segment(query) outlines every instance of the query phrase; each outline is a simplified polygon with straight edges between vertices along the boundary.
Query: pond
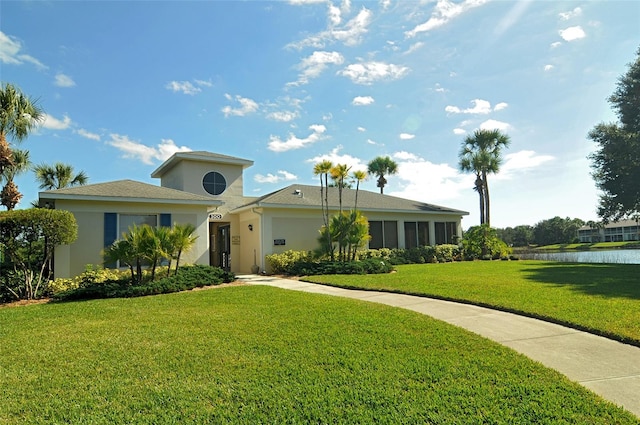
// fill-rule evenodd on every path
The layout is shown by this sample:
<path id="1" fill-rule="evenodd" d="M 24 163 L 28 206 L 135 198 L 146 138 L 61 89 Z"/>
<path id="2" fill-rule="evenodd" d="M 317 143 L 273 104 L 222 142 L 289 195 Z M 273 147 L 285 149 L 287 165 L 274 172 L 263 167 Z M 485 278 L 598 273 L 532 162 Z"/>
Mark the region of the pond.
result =
<path id="1" fill-rule="evenodd" d="M 640 249 L 618 249 L 616 250 L 601 250 L 579 251 L 549 252 L 529 252 L 518 254 L 519 258 L 526 259 L 567 262 L 592 263 L 633 264 L 640 264 Z"/>

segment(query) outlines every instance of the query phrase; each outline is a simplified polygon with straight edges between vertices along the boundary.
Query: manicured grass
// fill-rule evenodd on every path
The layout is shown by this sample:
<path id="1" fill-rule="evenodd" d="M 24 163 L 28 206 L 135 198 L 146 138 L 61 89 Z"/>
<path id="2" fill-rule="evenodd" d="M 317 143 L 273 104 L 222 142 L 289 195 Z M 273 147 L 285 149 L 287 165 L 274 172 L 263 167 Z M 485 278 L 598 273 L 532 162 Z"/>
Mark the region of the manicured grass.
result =
<path id="1" fill-rule="evenodd" d="M 258 286 L 240 286 L 141 298 L 101 300 L 0 309 L 0 424 L 154 424 L 167 423 L 196 424 L 325 423 L 392 424 L 437 423 L 636 424 L 638 419 L 557 373 L 506 348 L 471 333 L 410 311 L 370 303 Z"/>
<path id="2" fill-rule="evenodd" d="M 586 264 L 533 261 L 476 261 L 435 264 L 411 265 L 398 266 L 396 273 L 381 275 L 353 276 L 341 275 L 312 276 L 305 280 L 354 288 L 383 290 L 429 296 L 472 303 L 520 312 L 585 329 L 631 343 L 640 344 L 640 265 L 626 264 Z"/>

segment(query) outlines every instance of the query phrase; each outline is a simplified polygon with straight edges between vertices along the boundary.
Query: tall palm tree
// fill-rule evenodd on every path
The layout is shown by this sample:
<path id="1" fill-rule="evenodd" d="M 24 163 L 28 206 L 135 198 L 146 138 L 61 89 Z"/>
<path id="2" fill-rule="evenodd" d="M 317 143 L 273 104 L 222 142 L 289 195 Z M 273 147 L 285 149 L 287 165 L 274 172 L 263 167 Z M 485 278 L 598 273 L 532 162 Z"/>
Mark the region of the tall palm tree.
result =
<path id="1" fill-rule="evenodd" d="M 481 197 L 481 224 L 486 224 L 490 227 L 490 202 L 488 181 L 487 178 L 488 174 L 494 174 L 499 171 L 502 160 L 502 149 L 508 147 L 510 143 L 510 137 L 499 130 L 485 130 L 481 129 L 475 131 L 472 136 L 467 136 L 463 142 L 459 156 L 460 160 L 459 165 L 460 169 L 465 172 L 472 171 L 476 174 L 476 190 L 478 190 Z"/>
<path id="2" fill-rule="evenodd" d="M 339 201 L 339 213 L 342 214 L 342 196 L 343 190 L 345 186 L 345 179 L 347 179 L 350 167 L 345 164 L 337 164 L 336 166 L 332 167 L 330 171 L 331 177 L 336 184 L 338 189 Z"/>
<path id="3" fill-rule="evenodd" d="M 359 186 L 362 181 L 366 180 L 367 174 L 365 171 L 359 170 L 357 170 L 352 173 L 353 178 L 356 182 L 356 189 L 354 206 L 354 210 L 357 210 Z"/>
<path id="4" fill-rule="evenodd" d="M 314 175 L 320 175 L 321 202 L 322 206 L 323 221 L 325 226 L 328 226 L 328 176 L 333 166 L 332 162 L 328 160 L 324 160 L 314 165 Z"/>
<path id="5" fill-rule="evenodd" d="M 396 162 L 392 160 L 388 155 L 384 157 L 377 157 L 368 163 L 368 173 L 372 175 L 378 176 L 377 185 L 380 189 L 380 193 L 383 194 L 383 189 L 387 182 L 384 175 L 391 175 L 396 174 L 398 170 L 398 166 Z"/>
<path id="6" fill-rule="evenodd" d="M 0 174 L 4 175 L 4 170 L 14 164 L 14 156 L 7 139 L 8 137 L 12 138 L 15 142 L 20 142 L 26 138 L 31 130 L 35 128 L 44 118 L 44 113 L 35 100 L 28 97 L 19 90 L 9 83 L 5 83 L 0 88 Z M 18 191 L 12 177 L 6 181 L 3 190 L 2 205 L 5 205 L 9 210 L 14 208 L 22 196 Z"/>
<path id="7" fill-rule="evenodd" d="M 33 171 L 35 172 L 37 182 L 40 183 L 39 188 L 46 190 L 58 189 L 81 185 L 85 185 L 88 181 L 88 177 L 84 171 L 75 174 L 72 166 L 57 161 L 53 166 L 45 164 L 41 164 L 34 167 Z"/>

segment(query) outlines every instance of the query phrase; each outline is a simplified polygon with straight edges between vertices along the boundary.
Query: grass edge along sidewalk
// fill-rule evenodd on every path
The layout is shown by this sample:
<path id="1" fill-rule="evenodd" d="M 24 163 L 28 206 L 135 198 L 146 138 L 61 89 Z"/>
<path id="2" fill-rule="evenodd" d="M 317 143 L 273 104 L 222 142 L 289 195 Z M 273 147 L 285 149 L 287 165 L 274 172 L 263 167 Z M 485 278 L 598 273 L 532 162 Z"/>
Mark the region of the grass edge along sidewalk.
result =
<path id="1" fill-rule="evenodd" d="M 564 263 L 529 260 L 517 261 L 480 261 L 396 266 L 396 273 L 380 275 L 328 275 L 303 277 L 305 281 L 353 289 L 384 291 L 429 297 L 477 305 L 515 313 L 564 325 L 640 347 L 640 321 L 638 316 L 640 309 L 640 265 L 630 264 L 608 264 Z"/>
<path id="2" fill-rule="evenodd" d="M 261 286 L 245 285 L 216 290 L 179 293 L 137 298 L 48 304 L 0 310 L 0 326 L 4 354 L 0 358 L 0 423 L 115 423 L 457 423 L 541 423 L 637 424 L 637 418 L 536 362 L 470 332 L 417 313 L 381 305 Z"/>

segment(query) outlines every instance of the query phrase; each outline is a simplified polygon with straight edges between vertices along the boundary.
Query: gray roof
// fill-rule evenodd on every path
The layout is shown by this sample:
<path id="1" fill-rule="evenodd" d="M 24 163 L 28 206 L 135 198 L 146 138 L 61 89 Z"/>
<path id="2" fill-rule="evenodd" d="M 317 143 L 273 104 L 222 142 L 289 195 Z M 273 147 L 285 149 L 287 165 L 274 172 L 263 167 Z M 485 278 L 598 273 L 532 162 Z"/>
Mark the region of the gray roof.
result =
<path id="1" fill-rule="evenodd" d="M 39 199 L 82 200 L 91 200 L 127 202 L 148 202 L 216 206 L 221 205 L 222 202 L 206 196 L 168 188 L 131 180 L 119 180 L 116 181 L 78 186 L 41 192 L 39 194 Z"/>
<path id="2" fill-rule="evenodd" d="M 464 211 L 402 198 L 377 193 L 359 189 L 357 210 L 366 211 L 424 213 L 433 213 L 463 215 L 470 214 Z M 236 210 L 257 207 L 299 208 L 319 209 L 321 205 L 321 199 L 320 186 L 294 184 L 256 199 L 250 203 L 240 207 Z M 356 190 L 344 188 L 342 195 L 342 203 L 344 211 L 354 207 Z M 339 200 L 338 189 L 330 186 L 328 197 L 330 208 L 339 209 Z"/>
<path id="3" fill-rule="evenodd" d="M 182 160 L 190 160 L 235 165 L 240 165 L 243 169 L 250 166 L 254 163 L 253 161 L 236 157 L 203 151 L 190 151 L 188 152 L 178 152 L 174 154 L 162 164 L 154 171 L 152 172 L 151 177 L 158 178 L 160 177 Z"/>

